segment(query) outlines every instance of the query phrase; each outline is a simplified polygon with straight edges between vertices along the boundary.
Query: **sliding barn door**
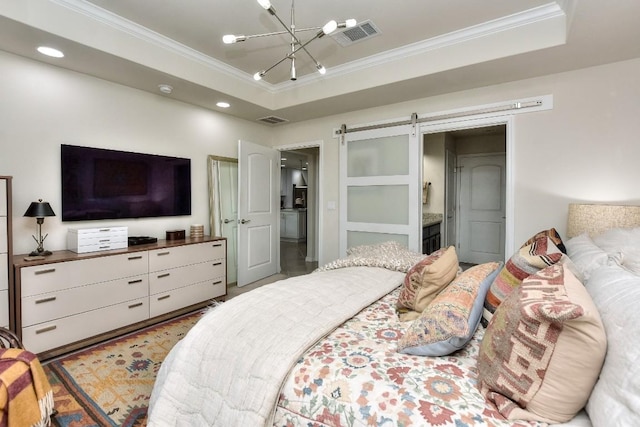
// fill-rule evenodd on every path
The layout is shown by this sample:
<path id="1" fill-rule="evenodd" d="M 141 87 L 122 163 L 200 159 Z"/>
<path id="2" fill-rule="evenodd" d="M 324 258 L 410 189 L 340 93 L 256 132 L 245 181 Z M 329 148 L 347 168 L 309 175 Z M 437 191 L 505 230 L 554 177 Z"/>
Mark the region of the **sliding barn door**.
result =
<path id="1" fill-rule="evenodd" d="M 421 159 L 417 126 L 406 125 L 351 133 L 346 134 L 340 148 L 340 255 L 345 256 L 348 248 L 360 245 L 377 243 L 391 240 L 396 241 L 417 252 L 421 252 L 421 209 L 419 168 Z"/>

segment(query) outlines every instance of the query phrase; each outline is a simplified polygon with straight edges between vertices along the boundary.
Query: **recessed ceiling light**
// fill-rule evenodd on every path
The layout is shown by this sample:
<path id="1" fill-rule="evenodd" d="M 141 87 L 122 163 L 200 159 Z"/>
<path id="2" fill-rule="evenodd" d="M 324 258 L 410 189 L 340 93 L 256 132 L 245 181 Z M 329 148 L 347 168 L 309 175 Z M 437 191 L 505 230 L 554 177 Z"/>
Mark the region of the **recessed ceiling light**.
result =
<path id="1" fill-rule="evenodd" d="M 160 91 L 166 94 L 171 94 L 173 90 L 173 87 L 167 84 L 159 84 L 158 87 Z"/>
<path id="2" fill-rule="evenodd" d="M 61 51 L 57 49 L 45 46 L 39 46 L 36 50 L 42 54 L 52 57 L 59 58 L 60 58 L 64 57 L 64 53 Z"/>
<path id="3" fill-rule="evenodd" d="M 221 108 L 229 108 L 230 106 L 230 104 L 226 102 L 217 102 L 216 105 Z"/>

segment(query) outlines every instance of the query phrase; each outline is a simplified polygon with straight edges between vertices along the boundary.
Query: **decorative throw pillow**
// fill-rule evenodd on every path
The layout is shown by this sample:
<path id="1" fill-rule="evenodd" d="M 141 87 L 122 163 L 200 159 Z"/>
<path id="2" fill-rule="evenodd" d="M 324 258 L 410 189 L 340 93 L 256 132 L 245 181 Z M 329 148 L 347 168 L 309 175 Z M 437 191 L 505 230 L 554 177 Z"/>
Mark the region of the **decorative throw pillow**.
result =
<path id="1" fill-rule="evenodd" d="M 548 267 L 529 277 L 498 307 L 483 337 L 478 356 L 478 386 L 483 395 L 496 406 L 499 412 L 508 419 L 522 419 L 553 423 L 565 422 L 571 419 L 586 403 L 600 372 L 605 357 L 607 343 L 604 329 L 598 310 L 586 290 L 569 269 L 559 263 Z"/>
<path id="2" fill-rule="evenodd" d="M 469 341 L 478 327 L 482 313 L 483 303 L 487 290 L 500 269 L 501 263 L 491 262 L 471 267 L 460 274 L 441 292 L 436 297 L 415 321 L 411 325 L 399 341 L 397 350 L 401 353 L 425 356 L 441 356 L 450 354 L 464 347 Z"/>
<path id="3" fill-rule="evenodd" d="M 431 254 L 426 258 L 416 264 L 407 272 L 398 299 L 397 306 L 401 321 L 413 320 L 418 317 L 421 313 L 442 289 L 450 283 L 457 274 L 459 265 L 457 255 L 453 246 L 440 249 Z"/>
<path id="4" fill-rule="evenodd" d="M 536 234 L 525 242 L 521 247 L 528 246 L 536 240 L 542 237 L 549 237 L 554 244 L 562 253 L 567 254 L 566 248 L 559 234 L 554 227 L 550 229 L 541 231 Z"/>
<path id="5" fill-rule="evenodd" d="M 485 301 L 485 307 L 489 313 L 493 313 L 500 304 L 525 278 L 550 265 L 557 263 L 562 257 L 563 253 L 559 251 L 551 239 L 545 236 L 541 236 L 519 249 L 506 263 L 492 284 L 487 294 Z"/>

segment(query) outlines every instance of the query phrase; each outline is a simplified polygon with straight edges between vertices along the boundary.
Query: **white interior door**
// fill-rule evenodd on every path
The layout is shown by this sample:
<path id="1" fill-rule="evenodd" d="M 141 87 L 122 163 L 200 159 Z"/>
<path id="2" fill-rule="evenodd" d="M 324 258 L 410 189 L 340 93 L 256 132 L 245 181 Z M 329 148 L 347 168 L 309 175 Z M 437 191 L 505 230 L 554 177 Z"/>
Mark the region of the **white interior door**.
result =
<path id="1" fill-rule="evenodd" d="M 271 275 L 276 274 L 278 266 L 278 231 L 277 222 L 279 218 L 279 185 L 280 173 L 278 152 L 273 149 L 246 141 L 239 141 L 238 186 L 239 192 L 238 203 L 238 275 L 237 286 L 243 286 Z"/>
<path id="2" fill-rule="evenodd" d="M 340 254 L 345 257 L 347 248 L 359 245 L 377 243 L 390 240 L 396 241 L 417 252 L 421 252 L 421 187 L 419 183 L 420 157 L 419 135 L 418 126 L 414 127 L 407 125 L 350 133 L 345 136 L 345 140 L 340 149 Z"/>
<path id="3" fill-rule="evenodd" d="M 488 155 L 462 156 L 458 157 L 460 169 L 460 243 L 458 254 L 460 261 L 477 264 L 494 261 L 504 261 L 505 245 L 505 181 L 506 158 L 504 154 Z"/>

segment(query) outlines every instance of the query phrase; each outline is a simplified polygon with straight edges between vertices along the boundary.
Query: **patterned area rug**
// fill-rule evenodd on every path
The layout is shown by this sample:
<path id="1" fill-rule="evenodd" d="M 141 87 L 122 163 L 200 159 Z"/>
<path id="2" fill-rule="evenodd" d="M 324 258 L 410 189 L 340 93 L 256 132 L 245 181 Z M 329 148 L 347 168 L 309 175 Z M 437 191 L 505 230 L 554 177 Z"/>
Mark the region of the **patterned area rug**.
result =
<path id="1" fill-rule="evenodd" d="M 53 425 L 63 427 L 110 426 L 140 427 L 146 425 L 148 403 L 156 376 L 162 362 L 172 347 L 186 334 L 202 315 L 201 310 L 103 343 L 62 358 L 45 363 L 44 368 L 54 392 L 55 407 L 58 413 L 53 420 Z"/>

